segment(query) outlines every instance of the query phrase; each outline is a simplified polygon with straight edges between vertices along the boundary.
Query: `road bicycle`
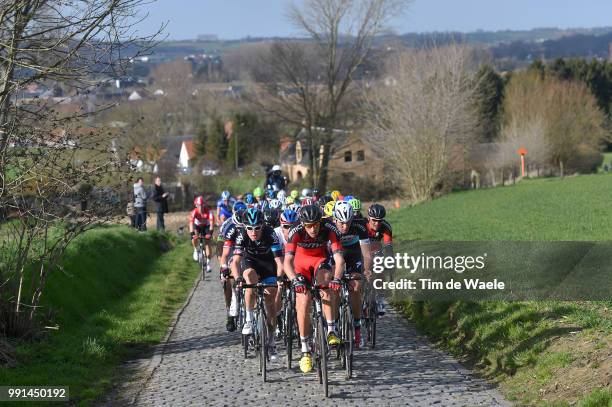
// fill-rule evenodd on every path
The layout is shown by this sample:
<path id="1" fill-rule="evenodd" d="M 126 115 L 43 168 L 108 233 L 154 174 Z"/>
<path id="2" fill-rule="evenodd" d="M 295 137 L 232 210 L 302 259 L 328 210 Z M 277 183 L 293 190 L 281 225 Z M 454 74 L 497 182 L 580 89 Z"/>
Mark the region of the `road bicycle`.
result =
<path id="1" fill-rule="evenodd" d="M 322 387 L 325 397 L 329 397 L 328 368 L 328 353 L 326 325 L 326 321 L 322 309 L 322 302 L 320 290 L 328 289 L 328 286 L 316 285 L 309 286 L 313 301 L 312 314 L 311 318 L 313 331 L 313 360 L 317 370 L 318 380 Z"/>
<path id="2" fill-rule="evenodd" d="M 370 349 L 374 349 L 376 344 L 376 331 L 378 315 L 378 309 L 374 290 L 370 282 L 366 282 L 365 285 L 362 310 L 362 321 L 364 322 L 366 341 Z"/>
<path id="3" fill-rule="evenodd" d="M 267 364 L 270 360 L 270 356 L 269 352 L 270 348 L 269 339 L 270 328 L 267 322 L 267 315 L 265 307 L 265 294 L 264 290 L 267 288 L 276 288 L 277 284 L 269 284 L 258 283 L 254 284 L 242 284 L 242 289 L 255 289 L 257 297 L 256 306 L 253 312 L 253 332 L 249 338 L 245 338 L 246 342 L 245 347 L 245 359 L 248 352 L 248 348 L 252 346 L 259 358 L 259 371 L 262 376 L 262 381 L 265 383 L 267 379 Z"/>
<path id="4" fill-rule="evenodd" d="M 345 275 L 341 280 L 342 284 L 340 292 L 339 319 L 340 334 L 342 342 L 338 349 L 337 357 L 341 359 L 342 368 L 345 369 L 345 376 L 348 380 L 352 377 L 353 365 L 354 343 L 355 333 L 353 322 L 354 321 L 353 316 L 350 299 L 349 282 L 352 280 L 361 280 L 361 276 L 351 276 Z"/>
<path id="5" fill-rule="evenodd" d="M 299 343 L 299 334 L 297 330 L 297 315 L 295 305 L 295 294 L 290 281 L 285 280 L 282 287 L 282 306 L 281 319 L 282 323 L 280 329 L 284 344 L 286 348 L 286 367 L 291 370 L 293 353 L 293 347 L 295 343 Z"/>

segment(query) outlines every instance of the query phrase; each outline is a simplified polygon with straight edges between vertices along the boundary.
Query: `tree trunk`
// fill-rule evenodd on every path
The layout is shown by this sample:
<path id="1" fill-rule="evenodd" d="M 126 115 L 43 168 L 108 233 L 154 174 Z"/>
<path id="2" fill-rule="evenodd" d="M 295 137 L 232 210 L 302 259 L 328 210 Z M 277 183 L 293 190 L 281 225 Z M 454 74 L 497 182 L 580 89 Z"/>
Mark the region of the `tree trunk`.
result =
<path id="1" fill-rule="evenodd" d="M 564 165 L 563 160 L 559 160 L 560 173 L 560 177 L 563 178 L 564 176 Z"/>

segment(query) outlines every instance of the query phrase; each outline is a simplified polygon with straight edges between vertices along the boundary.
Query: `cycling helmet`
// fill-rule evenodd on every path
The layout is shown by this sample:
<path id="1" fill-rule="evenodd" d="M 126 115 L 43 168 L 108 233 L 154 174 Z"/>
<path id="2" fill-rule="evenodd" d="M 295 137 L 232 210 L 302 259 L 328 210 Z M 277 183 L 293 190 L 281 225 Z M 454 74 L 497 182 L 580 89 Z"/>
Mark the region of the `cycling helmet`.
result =
<path id="1" fill-rule="evenodd" d="M 294 200 L 298 198 L 299 196 L 299 191 L 295 190 L 292 190 L 290 194 L 290 195 Z"/>
<path id="2" fill-rule="evenodd" d="M 286 192 L 283 190 L 277 191 L 276 198 L 282 201 L 286 198 Z"/>
<path id="3" fill-rule="evenodd" d="M 262 212 L 256 208 L 248 208 L 244 213 L 242 217 L 243 222 L 245 226 L 259 226 L 263 224 L 264 220 L 264 216 Z"/>
<path id="4" fill-rule="evenodd" d="M 281 208 L 282 204 L 283 203 L 279 200 L 277 199 L 273 199 L 269 201 L 269 207 L 273 209 L 277 209 Z"/>
<path id="5" fill-rule="evenodd" d="M 232 214 L 232 220 L 235 225 L 241 226 L 243 221 L 242 217 L 247 208 L 246 209 L 246 205 L 243 207 L 241 207 Z"/>
<path id="6" fill-rule="evenodd" d="M 300 205 L 296 203 L 295 203 L 288 205 L 288 207 L 287 208 L 292 210 L 296 212 L 297 213 L 299 213 L 300 207 Z"/>
<path id="7" fill-rule="evenodd" d="M 274 227 L 278 226 L 280 217 L 280 211 L 276 209 L 268 208 L 263 212 L 264 218 L 264 222 L 268 225 L 272 227 Z"/>
<path id="8" fill-rule="evenodd" d="M 302 206 L 311 205 L 315 202 L 314 201 L 311 197 L 305 197 L 307 198 L 303 198 L 300 203 L 301 205 Z"/>
<path id="9" fill-rule="evenodd" d="M 280 165 L 274 165 L 271 169 L 272 172 L 281 171 L 281 169 Z"/>
<path id="10" fill-rule="evenodd" d="M 347 223 L 351 221 L 354 215 L 353 207 L 347 202 L 342 201 L 338 201 L 334 206 L 333 215 L 334 219 L 344 223 Z"/>
<path id="11" fill-rule="evenodd" d="M 231 195 L 230 196 L 230 192 L 228 190 L 224 190 L 221 194 L 221 200 L 229 200 Z"/>
<path id="12" fill-rule="evenodd" d="M 247 193 L 245 197 L 245 201 L 247 205 L 251 205 L 255 203 L 255 199 L 253 195 L 254 194 Z"/>
<path id="13" fill-rule="evenodd" d="M 301 197 L 308 197 L 312 196 L 312 189 L 308 188 L 303 188 L 301 192 Z"/>
<path id="14" fill-rule="evenodd" d="M 271 199 L 275 199 L 276 197 L 276 192 L 272 189 L 268 189 L 266 192 L 266 194 L 267 198 Z"/>
<path id="15" fill-rule="evenodd" d="M 362 207 L 361 206 L 361 202 L 359 199 L 355 198 L 352 199 L 347 202 L 353 207 L 353 208 L 355 212 L 360 211 Z"/>
<path id="16" fill-rule="evenodd" d="M 333 212 L 335 203 L 333 200 L 325 204 L 324 208 L 324 212 L 327 217 L 329 217 L 333 216 Z"/>
<path id="17" fill-rule="evenodd" d="M 347 202 L 351 200 L 352 199 L 354 199 L 354 196 L 350 195 L 347 195 L 343 197 L 343 201 Z"/>
<path id="18" fill-rule="evenodd" d="M 302 207 L 299 212 L 299 216 L 300 222 L 305 223 L 316 223 L 322 220 L 322 213 L 320 209 L 317 205 L 307 205 Z"/>
<path id="19" fill-rule="evenodd" d="M 194 206 L 197 206 L 204 205 L 204 198 L 201 196 L 197 196 L 194 200 Z"/>
<path id="20" fill-rule="evenodd" d="M 325 206 L 328 202 L 332 202 L 334 200 L 329 196 L 321 196 L 317 201 L 322 207 L 326 207 Z"/>
<path id="21" fill-rule="evenodd" d="M 386 211 L 383 205 L 377 204 L 375 203 L 370 206 L 368 211 L 368 215 L 370 218 L 377 219 L 384 219 L 386 215 Z"/>
<path id="22" fill-rule="evenodd" d="M 263 197 L 263 189 L 260 187 L 256 187 L 253 191 L 253 195 L 257 198 Z"/>
<path id="23" fill-rule="evenodd" d="M 288 205 L 294 204 L 295 200 L 296 199 L 292 196 L 288 196 L 290 197 L 286 197 L 285 202 Z"/>
<path id="24" fill-rule="evenodd" d="M 290 209 L 286 209 L 281 213 L 280 218 L 280 223 L 283 224 L 294 224 L 298 223 L 298 214 L 294 211 Z"/>
<path id="25" fill-rule="evenodd" d="M 341 195 L 340 191 L 336 190 L 333 190 L 330 195 L 333 201 L 338 200 L 340 195 Z"/>
<path id="26" fill-rule="evenodd" d="M 247 207 L 245 203 L 241 201 L 236 201 L 233 206 L 233 210 L 234 212 L 247 209 Z"/>
<path id="27" fill-rule="evenodd" d="M 319 197 L 320 195 L 320 193 L 318 189 L 313 189 L 311 192 L 312 195 L 315 199 Z"/>

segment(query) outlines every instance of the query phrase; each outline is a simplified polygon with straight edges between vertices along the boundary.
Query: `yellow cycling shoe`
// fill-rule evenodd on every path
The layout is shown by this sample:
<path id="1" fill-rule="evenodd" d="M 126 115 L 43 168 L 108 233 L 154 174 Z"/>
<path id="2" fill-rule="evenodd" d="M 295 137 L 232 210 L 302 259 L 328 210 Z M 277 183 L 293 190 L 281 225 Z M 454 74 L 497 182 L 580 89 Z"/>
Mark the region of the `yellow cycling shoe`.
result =
<path id="1" fill-rule="evenodd" d="M 327 337 L 328 345 L 331 346 L 336 346 L 341 344 L 341 341 L 339 337 L 337 336 L 335 332 L 330 332 Z"/>
<path id="2" fill-rule="evenodd" d="M 303 353 L 302 357 L 299 362 L 299 366 L 301 370 L 303 373 L 307 373 L 311 371 L 313 366 L 312 362 L 312 358 L 310 354 L 311 353 Z"/>

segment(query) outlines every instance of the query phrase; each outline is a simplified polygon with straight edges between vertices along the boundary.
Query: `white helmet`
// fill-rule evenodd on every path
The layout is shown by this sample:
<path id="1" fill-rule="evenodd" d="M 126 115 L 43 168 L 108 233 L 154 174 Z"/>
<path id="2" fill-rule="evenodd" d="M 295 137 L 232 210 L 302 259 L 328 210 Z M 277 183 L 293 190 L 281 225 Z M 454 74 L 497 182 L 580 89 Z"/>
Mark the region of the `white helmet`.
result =
<path id="1" fill-rule="evenodd" d="M 274 209 L 278 209 L 282 206 L 282 202 L 280 200 L 276 199 L 271 199 L 269 203 L 270 208 Z"/>
<path id="2" fill-rule="evenodd" d="M 333 214 L 333 218 L 343 223 L 347 223 L 351 221 L 354 215 L 353 207 L 347 202 L 343 201 L 338 201 L 334 206 Z"/>
<path id="3" fill-rule="evenodd" d="M 281 169 L 280 165 L 276 164 L 278 165 L 274 165 L 271 170 L 272 172 L 277 171 L 281 171 Z"/>
<path id="4" fill-rule="evenodd" d="M 278 200 L 279 200 L 284 203 L 286 197 L 286 193 L 285 190 L 281 190 L 279 191 L 278 191 L 276 196 Z"/>
<path id="5" fill-rule="evenodd" d="M 304 188 L 301 192 L 301 197 L 308 197 L 312 196 L 312 189 L 308 188 Z"/>

